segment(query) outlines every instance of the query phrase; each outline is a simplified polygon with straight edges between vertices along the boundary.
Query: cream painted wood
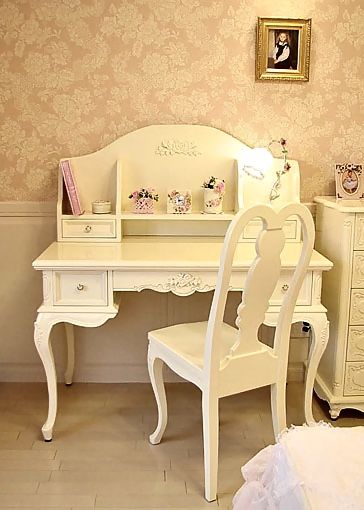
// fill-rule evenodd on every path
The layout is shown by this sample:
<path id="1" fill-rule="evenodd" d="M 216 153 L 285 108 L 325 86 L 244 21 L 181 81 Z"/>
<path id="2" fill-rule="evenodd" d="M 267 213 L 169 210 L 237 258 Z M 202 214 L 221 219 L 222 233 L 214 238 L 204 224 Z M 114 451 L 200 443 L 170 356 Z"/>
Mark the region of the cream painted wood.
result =
<path id="1" fill-rule="evenodd" d="M 363 214 L 358 211 L 356 215 L 355 236 L 354 245 L 354 249 L 357 250 L 363 250 L 364 248 L 364 214 Z"/>
<path id="2" fill-rule="evenodd" d="M 290 219 L 286 221 L 284 228 L 284 232 L 286 240 L 290 239 L 295 240 L 299 237 L 300 231 L 300 224 L 298 219 Z M 254 241 L 259 234 L 261 227 L 260 222 L 256 220 L 252 220 L 247 226 L 244 231 L 242 238 L 247 242 L 254 240 Z"/>
<path id="3" fill-rule="evenodd" d="M 60 322 L 74 312 L 86 318 L 91 314 L 105 314 L 109 317 L 116 315 L 118 305 L 114 303 L 115 291 L 138 291 L 146 288 L 161 292 L 172 292 L 178 295 L 185 296 L 215 288 L 222 244 L 222 238 L 190 238 L 138 237 L 123 238 L 122 244 L 53 243 L 34 261 L 33 266 L 38 270 L 43 271 L 43 281 L 44 301 L 39 310 L 40 315 L 53 315 Z M 69 272 L 79 275 L 108 272 L 108 305 L 54 305 L 53 300 L 54 274 Z M 320 338 L 321 331 L 320 321 L 326 321 L 326 310 L 319 301 L 321 279 L 317 276 L 333 267 L 331 262 L 314 250 L 309 264 L 309 268 L 302 285 L 304 301 L 311 295 L 310 303 L 296 306 L 297 320 L 305 320 L 311 324 L 316 338 Z M 270 302 L 267 318 L 272 322 L 277 312 L 278 304 L 282 302 L 281 296 L 290 292 L 282 288 L 297 266 L 301 248 L 300 243 L 287 243 L 282 252 L 281 261 L 284 278 L 282 285 L 273 291 L 278 294 L 276 303 Z M 235 285 L 228 290 L 241 290 L 248 271 L 254 259 L 255 250 L 253 244 L 238 243 L 232 271 Z M 312 360 L 319 358 L 321 352 L 319 346 L 315 344 Z M 65 373 L 73 374 L 73 361 Z M 52 369 L 48 365 L 46 378 Z M 307 378 L 311 372 L 309 364 Z M 313 413 L 305 415 L 311 419 Z M 66 380 L 71 381 L 73 377 L 69 376 Z M 74 289 L 75 281 L 71 280 Z M 307 293 L 307 288 L 312 291 Z"/>
<path id="4" fill-rule="evenodd" d="M 92 305 L 97 306 L 107 306 L 108 302 L 107 279 L 107 271 L 78 272 L 72 271 L 54 271 L 54 283 L 53 287 L 54 291 L 53 300 L 55 306 L 73 305 L 82 306 Z"/>
<path id="5" fill-rule="evenodd" d="M 89 320 L 89 316 L 103 314 L 108 318 L 116 316 L 119 304 L 115 302 L 117 291 L 137 291 L 146 288 L 161 292 L 168 291 L 187 296 L 195 292 L 205 292 L 207 284 L 210 290 L 215 288 L 222 244 L 221 238 L 197 238 L 131 237 L 124 239 L 122 244 L 53 243 L 34 261 L 33 266 L 43 272 L 43 283 L 44 301 L 39 309 L 39 316 L 51 317 L 58 322 L 69 322 L 68 317 L 75 313 L 85 318 L 85 324 Z M 68 272 L 80 275 L 107 272 L 108 304 L 104 306 L 58 305 L 53 304 L 53 296 L 54 274 Z M 322 326 L 318 324 L 326 320 L 326 310 L 319 301 L 322 279 L 318 277 L 322 271 L 328 271 L 332 266 L 331 262 L 314 250 L 311 257 L 307 274 L 304 278 L 302 289 L 305 289 L 306 282 L 311 291 L 311 301 L 307 304 L 296 305 L 295 312 L 295 321 L 305 320 L 311 324 L 316 338 L 320 338 Z M 242 290 L 246 275 L 254 259 L 255 250 L 253 244 L 238 243 L 232 271 L 235 282 L 232 290 Z M 300 243 L 286 243 L 280 259 L 285 283 L 296 268 L 299 258 L 301 247 Z M 277 304 L 270 303 L 266 318 L 269 324 L 273 322 L 279 308 Z M 320 359 L 320 346 L 315 342 L 312 359 Z M 52 379 L 50 372 L 55 368 L 48 363 L 46 373 L 48 378 Z M 288 295 L 289 289 L 285 291 L 276 287 L 275 292 Z M 73 362 L 66 372 L 73 374 Z M 306 377 L 309 377 L 311 364 L 309 364 Z M 43 350 L 49 345 L 45 340 Z M 166 280 L 169 284 L 169 289 L 165 288 Z M 312 413 L 305 416 L 311 419 Z M 72 381 L 71 375 L 66 381 Z M 74 288 L 75 280 L 71 280 Z"/>
<path id="6" fill-rule="evenodd" d="M 61 314 L 53 313 L 39 313 L 35 322 L 34 341 L 46 373 L 49 399 L 49 406 L 47 419 L 42 428 L 42 432 L 43 436 L 46 441 L 51 441 L 57 410 L 57 384 L 55 367 L 53 353 L 50 338 L 51 329 L 57 323 L 62 322 L 85 327 L 96 327 L 102 325 L 109 319 L 115 317 L 117 310 L 114 314 L 106 313 L 89 313 L 85 314 L 71 313 L 65 313 Z M 72 377 L 74 360 L 72 354 L 68 356 L 68 366 L 66 372 L 66 384 L 72 383 Z M 69 326 L 67 331 L 68 341 L 73 351 L 73 337 Z"/>
<path id="7" fill-rule="evenodd" d="M 315 385 L 315 392 L 323 399 L 328 401 L 330 406 L 330 416 L 337 419 L 342 409 L 352 408 L 364 411 L 364 401 L 362 388 L 360 383 L 354 381 L 361 381 L 360 363 L 364 358 L 361 354 L 363 347 L 364 311 L 364 204 L 360 201 L 336 202 L 335 197 L 317 197 L 316 230 L 316 248 L 334 262 L 333 270 L 328 273 L 323 274 L 323 286 L 322 299 L 328 310 L 328 318 L 330 322 L 330 336 L 327 348 L 324 353 L 319 367 Z"/>
<path id="8" fill-rule="evenodd" d="M 349 329 L 348 341 L 347 356 L 347 361 L 364 361 L 364 326 L 350 326 Z"/>
<path id="9" fill-rule="evenodd" d="M 222 251 L 214 296 L 208 322 L 176 325 L 149 332 L 148 367 L 158 407 L 158 422 L 156 430 L 150 436 L 150 442 L 155 445 L 160 442 L 167 423 L 167 408 L 165 392 L 163 386 L 162 361 L 179 375 L 198 386 L 202 392 L 205 481 L 205 498 L 209 501 L 216 500 L 218 460 L 218 401 L 223 397 L 267 385 L 271 386 L 273 428 L 276 436 L 286 427 L 286 404 L 285 399 L 290 329 L 298 295 L 310 261 L 314 242 L 314 226 L 312 216 L 302 204 L 289 204 L 277 213 L 270 206 L 258 205 L 238 213 L 228 229 Z M 285 242 L 283 230 L 285 219 L 295 213 L 302 221 L 303 243 L 300 256 L 278 316 L 273 349 L 258 341 L 258 330 L 269 308 L 269 301 L 278 281 L 281 269 L 281 255 Z M 242 295 L 242 300 L 237 310 L 236 328 L 227 325 L 223 320 L 236 247 L 240 236 L 247 223 L 258 216 L 263 219 L 263 229 L 256 242 L 256 255 L 247 275 Z M 327 337 L 326 332 L 322 344 L 324 348 Z"/>
<path id="10" fill-rule="evenodd" d="M 182 126 L 150 126 L 128 134 L 98 152 L 72 159 L 72 165 L 83 205 L 87 211 L 80 217 L 70 216 L 67 212 L 62 179 L 60 173 L 58 183 L 57 222 L 58 242 L 51 245 L 34 261 L 33 266 L 43 272 L 43 302 L 37 311 L 42 321 L 71 322 L 68 317 L 76 315 L 88 325 L 92 316 L 109 318 L 116 315 L 118 308 L 118 291 L 140 291 L 150 289 L 160 292 L 170 292 L 180 296 L 188 296 L 196 292 L 206 292 L 215 288 L 223 239 L 229 224 L 239 209 L 245 209 L 257 203 L 269 203 L 269 194 L 283 160 L 277 158 L 263 180 L 258 180 L 248 176 L 241 167 L 242 152 L 248 150 L 247 146 L 231 136 L 216 129 L 204 126 Z M 296 217 L 292 215 L 286 221 L 283 228 L 290 243 L 285 246 L 281 256 L 282 274 L 270 300 L 268 314 L 275 315 L 285 295 L 290 295 L 289 281 L 297 265 L 301 251 L 300 232 Z M 314 251 L 297 300 L 296 312 L 318 319 L 326 317 L 320 298 L 321 282 L 320 275 L 331 268 L 331 262 Z M 256 253 L 251 238 L 259 225 L 253 217 L 246 230 L 247 237 L 239 240 L 228 290 L 241 290 Z M 227 186 L 223 213 L 219 215 L 202 214 L 203 196 L 202 182 L 212 174 L 225 180 Z M 130 191 L 143 186 L 155 186 L 161 198 L 153 215 L 138 215 L 131 212 Z M 193 197 L 193 210 L 191 215 L 166 215 L 166 198 L 169 188 L 192 189 Z M 300 194 L 299 170 L 297 162 L 290 160 L 291 170 L 282 180 L 281 196 L 273 203 L 273 209 L 279 209 L 288 202 L 298 203 Z M 55 378 L 54 365 L 48 361 L 52 356 L 48 339 L 42 342 L 42 358 L 50 388 Z M 69 350 L 65 381 L 71 384 L 74 368 L 74 341 L 72 329 L 68 328 L 66 333 Z M 110 200 L 112 205 L 111 215 L 91 215 L 91 203 L 96 200 Z M 115 221 L 116 233 L 114 238 L 83 237 L 104 228 L 105 222 L 109 225 Z M 63 222 L 67 231 L 81 237 L 64 237 Z M 52 410 L 55 389 L 48 394 Z M 91 228 L 90 232 L 80 232 L 80 225 Z M 45 327 L 45 339 L 51 330 Z"/>
<path id="11" fill-rule="evenodd" d="M 127 272 L 120 272 L 114 271 L 113 282 L 114 289 L 122 291 L 141 291 L 145 289 L 152 289 L 159 292 L 171 292 L 180 296 L 187 296 L 197 292 L 206 292 L 214 290 L 216 282 L 216 271 L 192 271 L 176 273 L 174 272 Z M 280 277 L 270 299 L 271 306 L 277 306 L 281 304 L 289 288 L 289 284 L 291 277 L 291 272 L 285 270 Z M 297 300 L 297 304 L 302 305 L 310 305 L 312 297 L 312 274 L 310 271 L 305 277 Z M 243 276 L 239 273 L 235 272 L 231 274 L 229 290 L 233 291 L 240 290 L 244 284 L 245 278 L 245 273 Z"/>
<path id="12" fill-rule="evenodd" d="M 353 258 L 353 265 L 352 284 L 352 288 L 364 288 L 364 252 L 362 251 L 354 251 Z"/>
<path id="13" fill-rule="evenodd" d="M 346 365 L 346 370 L 344 388 L 344 395 L 364 395 L 364 362 L 348 362 Z"/>
<path id="14" fill-rule="evenodd" d="M 74 368 L 75 364 L 75 348 L 74 329 L 73 324 L 65 323 L 65 327 L 67 346 L 67 361 L 66 370 L 64 376 L 66 385 L 71 385 L 73 381 Z"/>
<path id="15" fill-rule="evenodd" d="M 359 290 L 355 289 L 351 291 L 351 303 L 349 320 L 351 325 L 357 325 L 364 324 L 364 290 Z"/>
<path id="16" fill-rule="evenodd" d="M 83 239 L 104 238 L 116 238 L 116 219 L 101 219 L 95 220 L 94 218 L 90 219 L 85 218 L 81 220 L 78 220 L 74 219 L 62 219 L 62 229 L 63 237 L 75 239 L 79 238 Z"/>
<path id="17" fill-rule="evenodd" d="M 276 170 L 282 166 L 282 160 L 276 158 L 263 180 L 257 180 L 244 173 L 241 162 L 243 153 L 249 149 L 246 145 L 230 135 L 212 127 L 193 125 L 154 125 L 139 129 L 123 136 L 106 147 L 94 153 L 79 157 L 72 157 L 71 162 L 82 205 L 86 210 L 83 216 L 66 215 L 68 199 L 65 194 L 61 171 L 59 171 L 57 213 L 58 241 L 72 241 L 85 242 L 92 237 L 95 242 L 101 242 L 107 236 L 111 242 L 120 242 L 124 226 L 128 235 L 182 235 L 170 222 L 183 223 L 183 235 L 224 235 L 228 224 L 237 210 L 248 207 L 256 203 L 269 203 L 269 195 L 276 178 Z M 203 214 L 203 191 L 202 184 L 211 174 L 225 180 L 226 184 L 222 215 Z M 280 208 L 286 202 L 300 202 L 299 166 L 296 161 L 290 160 L 291 170 L 282 179 L 281 196 L 274 202 L 274 207 Z M 154 187 L 161 198 L 155 205 L 155 215 L 133 214 L 133 203 L 128 197 L 131 192 L 141 187 Z M 167 215 L 167 192 L 172 189 L 192 189 L 193 215 Z M 91 214 L 91 203 L 96 200 L 110 200 L 112 205 L 112 215 Z M 300 232 L 294 219 L 288 221 L 289 238 L 296 242 L 300 240 Z M 109 218 L 116 218 L 116 232 L 111 222 L 105 225 Z M 197 234 L 195 222 L 204 224 Z M 214 222 L 219 225 L 219 234 L 214 233 Z M 83 230 L 87 227 L 92 227 L 88 233 Z M 255 234 L 248 232 L 249 237 Z"/>

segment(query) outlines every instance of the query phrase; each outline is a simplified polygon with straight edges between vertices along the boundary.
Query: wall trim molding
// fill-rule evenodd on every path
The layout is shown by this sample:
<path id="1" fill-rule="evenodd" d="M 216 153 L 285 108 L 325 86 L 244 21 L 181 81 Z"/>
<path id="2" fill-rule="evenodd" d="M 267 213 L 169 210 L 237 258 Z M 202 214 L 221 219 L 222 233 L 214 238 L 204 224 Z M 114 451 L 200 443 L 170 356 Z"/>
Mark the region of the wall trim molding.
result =
<path id="1" fill-rule="evenodd" d="M 56 217 L 56 201 L 40 202 L 8 201 L 6 202 L 0 202 L 0 217 Z"/>

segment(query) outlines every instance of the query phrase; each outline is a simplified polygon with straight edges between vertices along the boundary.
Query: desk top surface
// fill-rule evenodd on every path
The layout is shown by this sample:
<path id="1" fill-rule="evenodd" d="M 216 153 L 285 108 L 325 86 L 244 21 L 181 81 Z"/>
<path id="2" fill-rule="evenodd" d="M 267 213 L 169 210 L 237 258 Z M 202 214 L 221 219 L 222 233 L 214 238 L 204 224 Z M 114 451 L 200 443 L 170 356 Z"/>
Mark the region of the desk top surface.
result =
<path id="1" fill-rule="evenodd" d="M 223 240 L 222 238 L 178 237 L 131 236 L 123 238 L 122 243 L 69 243 L 53 242 L 33 263 L 34 268 L 39 270 L 56 268 L 61 269 L 94 269 L 147 270 L 153 269 L 164 270 L 183 269 L 187 268 L 205 271 L 218 268 Z M 254 243 L 240 243 L 237 247 L 233 270 L 249 269 L 255 255 L 255 248 Z M 282 253 L 282 268 L 295 268 L 299 258 L 301 247 L 300 243 L 287 243 Z M 314 251 L 311 258 L 310 269 L 329 270 L 333 264 L 318 252 Z"/>

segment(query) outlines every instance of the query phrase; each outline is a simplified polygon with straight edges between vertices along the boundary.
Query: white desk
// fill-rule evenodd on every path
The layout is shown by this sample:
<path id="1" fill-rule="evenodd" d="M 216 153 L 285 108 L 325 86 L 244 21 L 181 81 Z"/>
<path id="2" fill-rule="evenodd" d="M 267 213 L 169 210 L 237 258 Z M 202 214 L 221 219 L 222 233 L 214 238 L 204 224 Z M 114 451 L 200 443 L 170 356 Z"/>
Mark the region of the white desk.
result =
<path id="1" fill-rule="evenodd" d="M 74 364 L 73 325 L 96 327 L 115 317 L 118 311 L 118 292 L 151 289 L 158 292 L 172 292 L 180 296 L 187 296 L 197 292 L 206 292 L 214 289 L 223 238 L 133 236 L 124 238 L 122 243 L 54 243 L 33 262 L 34 268 L 43 272 L 43 300 L 35 324 L 35 343 L 46 372 L 49 397 L 49 408 L 48 417 L 42 429 L 45 440 L 51 440 L 57 409 L 56 373 L 50 341 L 50 332 L 53 326 L 61 321 L 67 324 L 68 362 L 65 378 L 67 384 L 71 384 Z M 328 339 L 328 324 L 325 309 L 321 303 L 321 291 L 322 271 L 328 271 L 333 263 L 314 251 L 307 275 L 302 286 L 292 322 L 306 321 L 312 325 L 312 339 L 306 376 L 305 403 L 306 422 L 312 422 L 312 389 L 317 368 Z M 290 280 L 290 276 L 298 260 L 300 248 L 299 243 L 287 243 L 282 255 L 282 272 L 280 280 L 273 294 L 265 320 L 266 325 L 276 325 L 279 307 Z M 231 282 L 231 291 L 242 290 L 245 276 L 254 258 L 254 245 L 247 243 L 238 244 Z"/>

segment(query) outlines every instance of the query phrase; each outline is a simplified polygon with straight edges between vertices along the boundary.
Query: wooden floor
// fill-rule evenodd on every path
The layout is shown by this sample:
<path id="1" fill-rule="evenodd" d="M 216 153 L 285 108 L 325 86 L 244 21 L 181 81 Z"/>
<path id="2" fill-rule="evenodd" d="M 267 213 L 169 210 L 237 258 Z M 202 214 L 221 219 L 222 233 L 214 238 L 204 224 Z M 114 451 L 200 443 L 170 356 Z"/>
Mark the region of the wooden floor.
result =
<path id="1" fill-rule="evenodd" d="M 69 510 L 88 509 L 190 509 L 215 508 L 230 509 L 233 495 L 243 482 L 239 468 L 259 450 L 273 441 L 269 403 L 269 392 L 266 388 L 223 399 L 220 405 L 220 445 L 218 501 L 210 504 L 203 499 L 203 467 L 200 392 L 190 384 L 167 384 L 170 419 L 163 442 L 155 447 L 146 441 L 156 422 L 156 408 L 150 384 L 75 384 L 70 387 L 59 386 L 59 412 L 52 442 L 46 443 L 41 439 L 40 428 L 44 421 L 47 408 L 46 385 L 40 384 L 0 383 L 0 508 L 65 509 Z M 301 383 L 289 383 L 288 388 L 288 423 L 302 424 L 303 419 L 301 408 L 303 387 Z M 335 424 L 340 426 L 363 425 L 364 415 L 358 412 L 345 411 Z M 316 419 L 327 419 L 327 406 L 316 400 L 314 406 Z"/>

